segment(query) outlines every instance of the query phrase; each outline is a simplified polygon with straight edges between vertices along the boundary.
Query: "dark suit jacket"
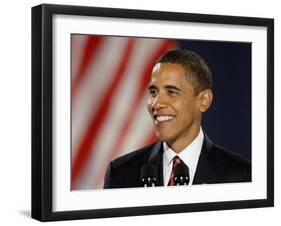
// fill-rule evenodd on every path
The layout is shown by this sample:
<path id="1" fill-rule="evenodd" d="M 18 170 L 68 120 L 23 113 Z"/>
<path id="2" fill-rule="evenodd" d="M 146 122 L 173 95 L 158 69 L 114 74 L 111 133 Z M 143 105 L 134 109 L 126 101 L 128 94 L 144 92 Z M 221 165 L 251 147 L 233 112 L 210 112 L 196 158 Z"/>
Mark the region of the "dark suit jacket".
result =
<path id="1" fill-rule="evenodd" d="M 193 184 L 205 184 L 222 183 L 245 182 L 251 182 L 251 164 L 240 156 L 230 152 L 215 144 L 204 133 L 204 140 L 193 182 Z M 104 188 L 117 188 L 140 187 L 140 174 L 141 168 L 144 164 L 149 162 L 155 165 L 158 170 L 158 182 L 157 186 L 163 186 L 163 146 L 161 142 L 157 142 L 153 144 L 125 155 L 111 162 L 108 167 L 105 177 Z"/>

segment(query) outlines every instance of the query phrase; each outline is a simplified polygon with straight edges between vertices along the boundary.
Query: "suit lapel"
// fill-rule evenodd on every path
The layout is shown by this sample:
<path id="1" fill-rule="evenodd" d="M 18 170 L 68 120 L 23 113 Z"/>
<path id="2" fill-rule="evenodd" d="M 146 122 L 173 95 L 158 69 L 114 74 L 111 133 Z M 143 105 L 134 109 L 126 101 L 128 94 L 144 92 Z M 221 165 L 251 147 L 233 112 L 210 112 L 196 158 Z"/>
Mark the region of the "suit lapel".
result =
<path id="1" fill-rule="evenodd" d="M 148 162 L 151 163 L 156 166 L 156 167 L 158 171 L 158 186 L 163 186 L 164 182 L 163 181 L 163 146 L 161 142 L 159 140 L 153 147 L 151 151 L 151 153 L 149 157 Z"/>
<path id="2" fill-rule="evenodd" d="M 214 150 L 213 146 L 214 146 L 213 142 L 210 140 L 206 134 L 204 134 L 204 140 L 199 158 L 193 182 L 193 184 L 208 184 L 215 183 L 218 179 L 218 175 L 215 168 L 214 161 L 214 156 L 213 152 Z M 155 165 L 158 171 L 158 186 L 162 186 L 164 185 L 163 178 L 163 146 L 161 142 L 160 141 L 155 144 L 151 150 L 151 152 L 148 161 L 149 162 Z"/>
<path id="3" fill-rule="evenodd" d="M 214 166 L 213 144 L 213 143 L 208 137 L 205 133 L 204 135 L 204 140 L 198 162 L 196 172 L 194 177 L 193 184 L 206 184 L 215 183 L 217 180 L 218 176 Z"/>

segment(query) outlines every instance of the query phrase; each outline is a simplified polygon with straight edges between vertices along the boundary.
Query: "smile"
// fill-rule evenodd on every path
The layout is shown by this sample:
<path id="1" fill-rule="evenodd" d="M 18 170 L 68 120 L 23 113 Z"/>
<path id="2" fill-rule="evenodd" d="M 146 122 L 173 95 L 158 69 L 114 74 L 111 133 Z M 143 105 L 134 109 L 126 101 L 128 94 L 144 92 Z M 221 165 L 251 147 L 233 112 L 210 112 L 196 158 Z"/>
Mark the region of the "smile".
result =
<path id="1" fill-rule="evenodd" d="M 176 117 L 174 116 L 167 115 L 165 116 L 155 116 L 155 122 L 156 124 L 170 121 Z"/>

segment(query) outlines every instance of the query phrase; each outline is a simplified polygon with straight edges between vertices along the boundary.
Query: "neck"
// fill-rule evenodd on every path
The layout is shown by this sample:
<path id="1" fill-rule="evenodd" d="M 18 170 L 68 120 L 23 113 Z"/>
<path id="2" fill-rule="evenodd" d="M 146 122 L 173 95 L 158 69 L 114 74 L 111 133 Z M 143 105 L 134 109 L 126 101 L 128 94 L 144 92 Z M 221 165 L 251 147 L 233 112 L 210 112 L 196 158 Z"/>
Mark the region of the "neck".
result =
<path id="1" fill-rule="evenodd" d="M 180 138 L 175 141 L 171 142 L 167 142 L 168 146 L 175 152 L 178 154 L 182 151 L 194 141 L 198 135 L 200 131 L 200 127 L 199 125 L 196 129 L 192 129 L 192 132 L 190 132 L 185 136 L 182 138 Z"/>

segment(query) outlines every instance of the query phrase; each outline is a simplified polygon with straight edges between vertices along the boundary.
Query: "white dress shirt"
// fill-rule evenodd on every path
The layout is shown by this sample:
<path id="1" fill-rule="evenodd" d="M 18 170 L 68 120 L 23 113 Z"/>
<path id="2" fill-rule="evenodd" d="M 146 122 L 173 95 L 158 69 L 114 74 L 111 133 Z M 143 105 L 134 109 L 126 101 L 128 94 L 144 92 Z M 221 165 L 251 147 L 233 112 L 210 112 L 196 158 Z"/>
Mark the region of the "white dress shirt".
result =
<path id="1" fill-rule="evenodd" d="M 203 142 L 204 138 L 204 135 L 202 130 L 200 126 L 200 130 L 199 133 L 195 139 L 182 151 L 178 154 L 171 149 L 167 144 L 167 143 L 163 142 L 164 153 L 163 156 L 163 172 L 164 186 L 167 186 L 169 181 L 172 169 L 173 163 L 173 158 L 177 155 L 181 158 L 184 163 L 188 166 L 189 170 L 190 181 L 189 184 L 190 185 L 192 184 L 197 166 L 198 160 L 200 155 Z"/>

